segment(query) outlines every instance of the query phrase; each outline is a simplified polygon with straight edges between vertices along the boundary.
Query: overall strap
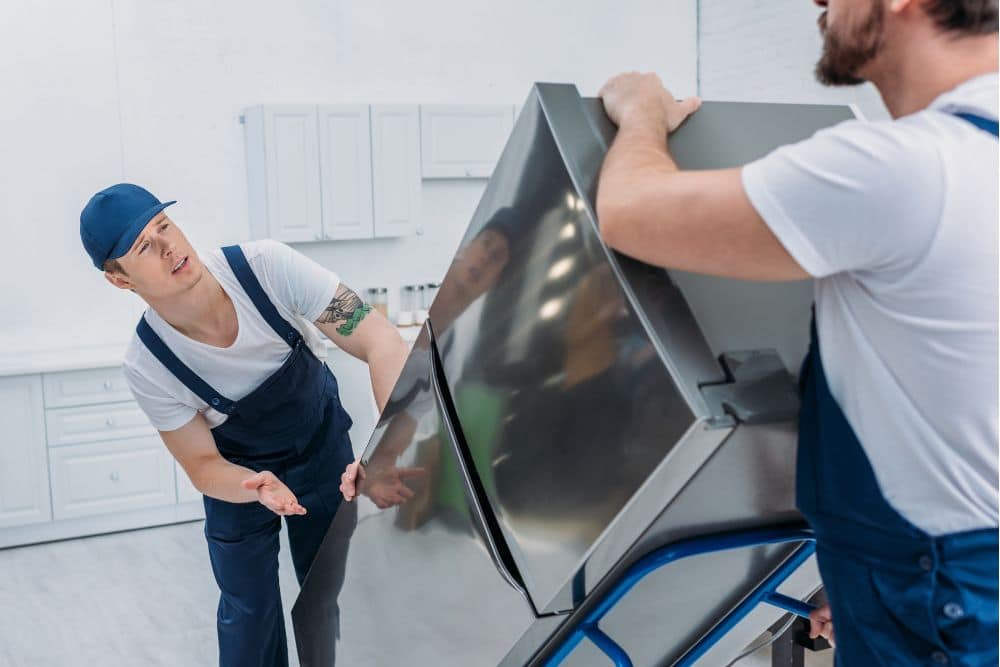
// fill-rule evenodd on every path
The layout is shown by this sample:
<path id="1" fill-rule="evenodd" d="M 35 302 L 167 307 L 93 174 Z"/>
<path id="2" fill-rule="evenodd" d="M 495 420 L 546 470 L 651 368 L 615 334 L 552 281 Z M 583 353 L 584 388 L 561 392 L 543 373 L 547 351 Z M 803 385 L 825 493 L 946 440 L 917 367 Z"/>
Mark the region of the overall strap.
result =
<path id="1" fill-rule="evenodd" d="M 252 270 L 240 246 L 235 245 L 222 248 L 225 257 L 240 284 L 255 306 L 260 314 L 272 328 L 290 347 L 294 348 L 301 337 L 298 331 L 281 316 L 266 294 Z"/>
<path id="2" fill-rule="evenodd" d="M 996 137 L 998 136 L 998 121 L 984 117 L 969 113 L 961 112 L 954 112 L 951 114 L 972 124 L 980 129 L 989 133 Z"/>
<path id="3" fill-rule="evenodd" d="M 227 415 L 233 412 L 234 402 L 223 396 L 204 381 L 177 357 L 154 331 L 143 315 L 136 328 L 137 335 L 155 357 L 183 384 L 191 391 L 217 411 Z"/>

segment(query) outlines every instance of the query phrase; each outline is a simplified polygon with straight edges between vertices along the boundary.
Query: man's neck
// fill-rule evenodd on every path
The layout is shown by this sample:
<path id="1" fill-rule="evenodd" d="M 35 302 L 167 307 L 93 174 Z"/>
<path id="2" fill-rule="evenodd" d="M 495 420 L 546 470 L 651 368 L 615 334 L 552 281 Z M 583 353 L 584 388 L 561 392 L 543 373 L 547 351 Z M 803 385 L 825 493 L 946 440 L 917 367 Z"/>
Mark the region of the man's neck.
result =
<path id="1" fill-rule="evenodd" d="M 956 36 L 939 32 L 928 27 L 921 30 L 920 34 L 908 35 L 906 40 L 889 38 L 889 42 L 902 45 L 893 50 L 888 49 L 870 66 L 872 71 L 861 73 L 876 86 L 893 119 L 924 110 L 940 95 L 977 76 L 998 71 L 998 40 L 996 34 L 977 36 Z"/>
<path id="2" fill-rule="evenodd" d="M 216 278 L 202 266 L 202 277 L 187 291 L 170 299 L 154 300 L 146 299 L 151 308 L 157 312 L 164 320 L 181 333 L 190 338 L 221 347 L 231 344 L 236 331 L 235 308 L 228 296 Z"/>

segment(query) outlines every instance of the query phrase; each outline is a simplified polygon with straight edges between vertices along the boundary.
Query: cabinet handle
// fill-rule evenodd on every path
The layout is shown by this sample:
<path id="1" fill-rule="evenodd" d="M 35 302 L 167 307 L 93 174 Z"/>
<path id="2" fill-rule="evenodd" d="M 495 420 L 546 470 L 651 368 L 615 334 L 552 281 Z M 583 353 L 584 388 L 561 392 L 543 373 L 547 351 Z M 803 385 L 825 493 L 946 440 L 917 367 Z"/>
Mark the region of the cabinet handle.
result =
<path id="1" fill-rule="evenodd" d="M 109 427 L 114 427 L 115 425 L 115 421 L 113 417 L 108 417 L 106 420 L 106 425 Z"/>
<path id="2" fill-rule="evenodd" d="M 473 176 L 473 170 L 470 168 L 466 168 L 465 171 L 465 176 L 469 177 Z"/>
<path id="3" fill-rule="evenodd" d="M 118 472 L 111 472 L 110 477 L 111 481 L 116 482 L 118 482 L 120 478 Z"/>
<path id="4" fill-rule="evenodd" d="M 323 238 L 322 234 L 317 233 L 316 235 L 315 233 L 315 240 L 322 240 Z"/>
<path id="5" fill-rule="evenodd" d="M 111 390 L 112 388 L 112 384 L 111 380 L 105 380 L 103 384 L 104 389 L 107 390 Z"/>

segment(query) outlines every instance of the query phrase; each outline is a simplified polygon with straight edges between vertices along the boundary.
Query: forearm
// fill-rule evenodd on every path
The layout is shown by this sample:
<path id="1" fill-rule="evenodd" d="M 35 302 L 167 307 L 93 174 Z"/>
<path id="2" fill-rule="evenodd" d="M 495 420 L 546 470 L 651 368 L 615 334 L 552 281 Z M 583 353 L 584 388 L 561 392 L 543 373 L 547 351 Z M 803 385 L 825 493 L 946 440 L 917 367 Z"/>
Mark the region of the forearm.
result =
<path id="1" fill-rule="evenodd" d="M 367 360 L 373 392 L 379 412 L 383 411 L 409 353 L 409 348 L 395 328 L 390 326 L 384 331 L 368 356 Z"/>
<path id="2" fill-rule="evenodd" d="M 680 172 L 669 152 L 667 144 L 667 125 L 658 119 L 640 119 L 630 122 L 624 122 L 606 156 L 600 174 L 597 198 L 597 213 L 602 234 L 610 245 L 626 253 L 643 240 L 636 238 L 634 221 L 656 217 L 652 207 L 670 203 L 664 202 L 670 178 Z M 655 189 L 656 197 L 649 196 Z"/>
<path id="3" fill-rule="evenodd" d="M 245 489 L 240 485 L 243 481 L 253 476 L 256 472 L 246 467 L 234 464 L 220 456 L 203 459 L 192 466 L 189 475 L 193 484 L 204 495 L 220 500 L 232 503 L 242 503 L 257 502 L 259 499 L 257 491 Z"/>

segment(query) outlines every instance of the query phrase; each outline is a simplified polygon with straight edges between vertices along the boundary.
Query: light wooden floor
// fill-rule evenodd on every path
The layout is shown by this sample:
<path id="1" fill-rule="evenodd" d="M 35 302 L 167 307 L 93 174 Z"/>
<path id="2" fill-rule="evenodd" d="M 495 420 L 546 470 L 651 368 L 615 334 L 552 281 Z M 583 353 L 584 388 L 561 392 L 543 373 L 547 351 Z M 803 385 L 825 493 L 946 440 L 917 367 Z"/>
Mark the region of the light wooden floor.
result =
<path id="1" fill-rule="evenodd" d="M 211 570 L 201 521 L 183 524 L 10 549 L 0 551 L 0 667 L 68 667 L 76 665 L 172 667 L 211 667 L 218 664 L 215 621 L 218 593 Z M 289 612 L 298 591 L 284 530 L 281 531 L 280 574 L 291 664 L 298 667 Z"/>
<path id="2" fill-rule="evenodd" d="M 102 667 L 212 667 L 217 664 L 215 613 L 218 596 L 202 531 L 203 521 L 11 549 L 0 550 L 0 667 L 69 667 L 79 665 L 98 665 Z M 298 590 L 283 529 L 280 557 L 280 574 L 291 665 L 298 667 L 289 612 Z M 739 667 L 770 667 L 769 653 L 763 650 L 741 662 Z M 831 651 L 806 656 L 808 667 L 832 666 Z"/>

